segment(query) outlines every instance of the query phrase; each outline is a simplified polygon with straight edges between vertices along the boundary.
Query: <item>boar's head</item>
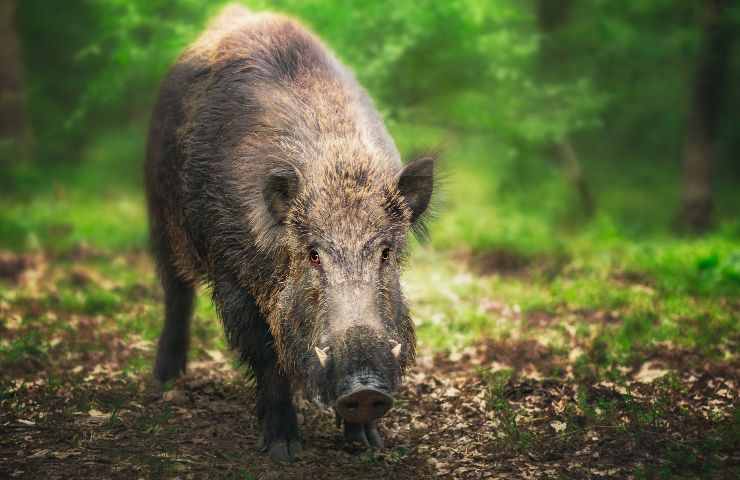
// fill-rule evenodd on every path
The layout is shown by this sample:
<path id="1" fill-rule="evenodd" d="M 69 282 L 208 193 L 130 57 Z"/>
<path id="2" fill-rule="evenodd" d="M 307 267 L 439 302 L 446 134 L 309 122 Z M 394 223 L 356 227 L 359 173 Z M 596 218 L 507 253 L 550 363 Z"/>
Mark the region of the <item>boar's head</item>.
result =
<path id="1" fill-rule="evenodd" d="M 400 287 L 399 274 L 409 230 L 423 229 L 422 219 L 432 197 L 434 160 L 423 157 L 401 168 L 358 161 L 337 162 L 314 171 L 305 167 L 302 172 L 290 167 L 275 172 L 266 179 L 263 195 L 268 210 L 280 228 L 286 272 L 277 291 L 269 321 L 280 363 L 286 374 L 300 382 L 309 397 L 324 405 L 331 405 L 347 423 L 365 423 L 384 415 L 391 406 L 402 375 L 415 356 L 414 328 Z"/>

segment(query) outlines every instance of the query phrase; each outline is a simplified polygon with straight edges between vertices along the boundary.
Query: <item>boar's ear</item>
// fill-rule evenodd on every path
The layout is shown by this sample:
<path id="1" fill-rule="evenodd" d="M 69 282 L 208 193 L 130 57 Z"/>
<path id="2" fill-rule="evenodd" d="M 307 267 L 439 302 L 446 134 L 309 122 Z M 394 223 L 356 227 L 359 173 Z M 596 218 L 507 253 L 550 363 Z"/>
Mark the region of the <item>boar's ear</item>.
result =
<path id="1" fill-rule="evenodd" d="M 299 178 L 297 171 L 291 166 L 272 171 L 268 176 L 265 182 L 262 192 L 266 207 L 276 224 L 283 224 L 285 221 L 293 200 L 294 200 L 298 192 Z"/>
<path id="2" fill-rule="evenodd" d="M 397 187 L 411 211 L 411 221 L 413 225 L 423 216 L 429 205 L 434 188 L 434 173 L 435 159 L 430 157 L 424 157 L 413 161 L 404 167 L 398 175 Z"/>

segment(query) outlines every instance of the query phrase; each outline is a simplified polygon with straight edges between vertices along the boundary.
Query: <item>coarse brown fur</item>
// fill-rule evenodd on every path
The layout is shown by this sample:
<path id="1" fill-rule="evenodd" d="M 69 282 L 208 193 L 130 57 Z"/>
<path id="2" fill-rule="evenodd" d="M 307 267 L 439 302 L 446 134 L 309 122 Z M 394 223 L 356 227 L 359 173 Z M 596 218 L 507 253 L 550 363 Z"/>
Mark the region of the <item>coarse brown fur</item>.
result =
<path id="1" fill-rule="evenodd" d="M 296 435 L 297 427 L 269 426 L 272 413 L 293 418 L 292 405 L 284 405 L 292 384 L 299 378 L 315 398 L 331 402 L 337 389 L 314 357 L 315 346 L 332 344 L 337 369 L 386 368 L 390 388 L 395 387 L 404 369 L 414 360 L 415 334 L 397 279 L 408 230 L 420 224 L 431 194 L 431 166 L 423 161 L 402 171 L 399 153 L 366 93 L 318 39 L 292 19 L 268 13 L 253 14 L 240 7 L 229 6 L 211 24 L 205 33 L 183 54 L 164 81 L 152 119 L 146 165 L 146 184 L 152 244 L 166 296 L 166 325 L 160 341 L 156 373 L 161 380 L 171 378 L 184 370 L 188 322 L 192 311 L 193 289 L 197 283 L 209 283 L 230 343 L 254 367 L 261 393 L 258 408 L 265 427 L 266 444 Z M 366 292 L 366 314 L 361 322 L 347 320 L 345 291 Z M 324 263 L 316 269 L 307 260 L 312 249 L 320 249 Z M 390 356 L 389 340 L 404 345 L 398 362 Z M 378 259 L 383 247 L 394 252 L 387 261 Z"/>

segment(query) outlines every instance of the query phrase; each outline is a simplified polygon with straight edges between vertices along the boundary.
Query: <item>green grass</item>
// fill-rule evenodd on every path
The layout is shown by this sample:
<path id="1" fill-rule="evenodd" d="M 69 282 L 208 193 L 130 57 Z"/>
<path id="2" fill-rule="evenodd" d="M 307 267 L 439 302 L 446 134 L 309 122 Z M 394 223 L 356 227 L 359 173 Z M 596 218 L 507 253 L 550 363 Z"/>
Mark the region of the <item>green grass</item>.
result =
<path id="1" fill-rule="evenodd" d="M 16 250 L 23 250 L 41 248 L 64 251 L 80 244 L 92 244 L 114 249 L 145 246 L 146 221 L 140 206 L 144 198 L 140 195 L 122 194 L 110 195 L 100 198 L 93 198 L 88 195 L 71 192 L 59 195 L 45 193 L 31 199 L 18 201 L 5 199 L 0 199 L 0 237 L 4 246 Z"/>
<path id="2" fill-rule="evenodd" d="M 489 345 L 495 362 L 474 367 L 486 388 L 487 417 L 496 424 L 496 435 L 489 439 L 501 461 L 517 456 L 548 462 L 576 457 L 580 448 L 594 444 L 594 432 L 628 451 L 652 451 L 661 463 L 641 466 L 634 478 L 696 478 L 722 471 L 740 430 L 737 410 L 720 419 L 705 418 L 683 405 L 697 395 L 685 391 L 686 379 L 669 375 L 646 385 L 647 391 L 633 391 L 631 381 L 648 359 L 688 355 L 702 364 L 726 365 L 736 361 L 740 345 L 740 222 L 727 213 L 740 194 L 722 191 L 718 228 L 704 237 L 681 237 L 669 230 L 676 189 L 664 186 L 646 192 L 645 185 L 660 185 L 662 179 L 626 169 L 618 175 L 601 171 L 593 179 L 600 209 L 588 222 L 574 213 L 573 200 L 555 165 L 484 139 L 449 136 L 444 141 L 442 189 L 429 241 L 413 242 L 402 282 L 416 321 L 420 352 L 454 353 Z M 0 366 L 19 378 L 44 366 L 51 399 L 56 376 L 76 374 L 82 391 L 66 409 L 85 412 L 93 408 L 111 413 L 109 429 L 118 429 L 117 402 L 86 391 L 98 357 L 116 351 L 112 369 L 127 378 L 148 378 L 163 317 L 162 294 L 146 252 L 146 219 L 140 176 L 143 144 L 140 130 L 102 138 L 77 163 L 55 171 L 21 166 L 12 172 L 9 186 L 0 197 L 0 250 L 11 249 L 46 263 L 29 268 L 39 276 L 22 286 L 0 279 L 0 333 Z M 206 288 L 200 290 L 192 327 L 191 362 L 228 357 L 226 341 Z M 392 124 L 403 152 L 423 151 L 444 133 L 407 125 Z M 171 412 L 165 408 L 159 416 L 140 416 L 133 428 L 149 437 L 169 432 Z M 151 456 L 140 459 L 152 473 L 173 476 L 182 465 L 168 456 Z M 24 387 L 0 382 L 0 398 L 14 410 L 23 411 Z M 402 463 L 410 451 L 401 446 L 378 457 L 373 451 L 360 457 L 360 463 Z M 249 466 L 231 471 L 229 478 L 253 478 Z M 569 401 L 561 410 L 555 411 L 547 393 Z M 635 186 L 628 181 L 632 175 L 641 179 Z M 66 372 L 53 369 L 59 359 Z M 610 384 L 608 395 L 597 386 Z"/>
<path id="3" fill-rule="evenodd" d="M 442 187 L 430 242 L 415 245 L 404 280 L 418 320 L 420 343 L 438 350 L 466 346 L 484 337 L 502 340 L 519 331 L 555 348 L 563 348 L 567 330 L 522 328 L 530 314 L 557 316 L 589 335 L 604 337 L 610 358 L 626 360 L 635 352 L 662 341 L 720 356 L 736 343 L 740 333 L 737 299 L 740 294 L 740 222 L 730 216 L 720 217 L 716 232 L 701 238 L 679 237 L 667 229 L 675 201 L 675 187 L 646 191 L 645 186 L 670 184 L 644 168 L 633 172 L 625 167 L 620 174 L 587 162 L 600 211 L 590 222 L 573 216 L 573 198 L 554 163 L 481 137 L 449 135 L 439 130 L 396 123 L 390 125 L 403 153 L 410 154 L 441 145 Z M 0 199 L 0 248 L 27 251 L 41 248 L 61 255 L 83 245 L 123 255 L 111 263 L 106 257 L 93 264 L 116 288 L 60 284 L 54 300 L 64 311 L 84 315 L 115 315 L 124 330 L 152 342 L 159 331 L 160 301 L 150 298 L 141 301 L 142 308 L 132 312 L 123 307 L 137 290 L 147 289 L 154 281 L 150 270 L 128 268 L 125 252 L 146 247 L 146 218 L 140 186 L 143 155 L 143 132 L 137 129 L 105 136 L 81 154 L 80 160 L 57 170 L 22 167 L 12 172 L 12 187 Z M 202 292 L 196 313 L 194 347 L 201 353 L 225 346 L 207 292 Z M 485 270 L 486 257 L 495 254 L 514 263 L 513 270 Z M 595 329 L 578 317 L 610 313 L 619 320 Z M 722 190 L 720 212 L 730 212 L 727 204 L 738 197 Z M 22 351 L 36 344 L 32 343 L 3 346 L 6 352 Z M 631 175 L 640 181 L 630 186 Z"/>
<path id="4" fill-rule="evenodd" d="M 146 245 L 146 220 L 141 187 L 144 150 L 143 132 L 140 128 L 127 131 L 105 135 L 83 152 L 80 159 L 71 159 L 52 165 L 19 165 L 0 181 L 0 202 L 0 247 L 16 250 L 30 250 L 40 248 L 59 252 L 67 251 L 81 244 L 87 244 L 112 250 L 140 248 Z"/>
<path id="5" fill-rule="evenodd" d="M 718 225 L 714 233 L 701 237 L 681 237 L 669 229 L 677 203 L 677 172 L 663 172 L 620 164 L 620 171 L 584 158 L 599 208 L 593 220 L 578 218 L 573 198 L 555 165 L 481 138 L 453 138 L 443 161 L 446 177 L 438 218 L 431 224 L 432 242 L 416 250 L 406 277 L 420 322 L 420 339 L 435 348 L 452 348 L 471 343 L 482 336 L 504 338 L 519 327 L 529 312 L 543 312 L 561 317 L 586 312 L 614 312 L 619 321 L 601 329 L 614 358 L 627 358 L 629 353 L 662 341 L 719 355 L 736 345 L 740 334 L 739 307 L 735 299 L 740 296 L 740 223 L 732 213 L 739 194 L 726 187 L 718 192 Z M 468 275 L 468 270 L 485 269 L 487 253 L 511 258 L 518 265 L 513 272 L 495 268 L 488 276 Z M 522 314 L 485 311 L 492 300 Z M 418 129 L 396 128 L 403 135 L 415 135 Z M 532 336 L 541 340 L 543 332 L 535 331 Z"/>

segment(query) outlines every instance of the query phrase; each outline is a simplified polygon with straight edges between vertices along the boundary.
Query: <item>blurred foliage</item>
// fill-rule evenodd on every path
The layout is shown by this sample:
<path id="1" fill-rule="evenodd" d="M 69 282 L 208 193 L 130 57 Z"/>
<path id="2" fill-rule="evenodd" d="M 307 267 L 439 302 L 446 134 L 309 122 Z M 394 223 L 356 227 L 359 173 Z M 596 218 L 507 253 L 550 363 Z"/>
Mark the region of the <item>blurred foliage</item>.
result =
<path id="1" fill-rule="evenodd" d="M 668 237 L 679 201 L 682 152 L 692 78 L 701 35 L 702 2 L 574 0 L 560 27 L 548 34 L 546 50 L 535 0 L 435 0 L 352 2 L 336 0 L 243 0 L 249 9 L 284 11 L 309 25 L 354 71 L 376 101 L 403 154 L 441 148 L 450 185 L 442 192 L 440 221 L 435 224 L 434 246 L 447 249 L 513 248 L 524 253 L 562 250 L 583 221 L 573 205 L 578 199 L 557 161 L 542 147 L 567 136 L 575 146 L 586 179 L 596 198 L 597 211 L 581 238 L 602 244 L 649 235 Z M 48 225 L 76 225 L 62 244 L 88 239 L 118 246 L 145 239 L 144 227 L 132 230 L 141 182 L 141 168 L 149 114 L 161 78 L 178 55 L 226 0 L 74 0 L 55 10 L 45 0 L 18 1 L 18 17 L 37 162 L 17 165 L 9 175 L 0 176 L 0 189 L 15 196 L 4 200 L 2 235 L 7 245 L 58 243 L 60 229 Z M 729 88 L 717 143 L 716 175 L 717 235 L 735 245 L 740 234 L 738 225 L 740 165 L 736 160 L 740 145 L 740 90 Z M 704 278 L 713 278 L 733 268 L 722 263 L 705 268 Z M 123 219 L 129 222 L 119 242 L 107 232 Z M 733 55 L 730 79 L 740 78 L 740 55 Z M 740 27 L 740 7 L 734 3 L 726 13 Z M 55 231 L 55 240 L 44 238 Z"/>
<path id="2" fill-rule="evenodd" d="M 64 7 L 51 11 L 49 2 L 42 0 L 29 0 L 18 3 L 19 29 L 25 56 L 29 98 L 38 153 L 42 160 L 58 161 L 62 158 L 74 161 L 80 149 L 102 130 L 115 128 L 134 122 L 147 121 L 144 114 L 153 101 L 157 83 L 178 53 L 195 34 L 208 11 L 202 8 L 202 2 L 179 0 L 151 1 L 97 0 L 82 0 L 66 3 Z"/>
<path id="3" fill-rule="evenodd" d="M 538 77 L 540 41 L 534 2 L 514 0 L 400 1 L 348 2 L 335 0 L 257 0 L 244 2 L 251 8 L 284 11 L 306 21 L 355 70 L 389 118 L 440 125 L 447 128 L 488 132 L 497 138 L 527 144 L 556 139 L 573 132 L 588 132 L 585 141 L 596 143 L 600 152 L 615 151 L 622 155 L 675 162 L 679 152 L 687 102 L 687 91 L 699 35 L 700 6 L 694 2 L 677 3 L 668 0 L 616 2 L 604 0 L 576 2 L 563 28 L 554 33 L 559 51 L 566 52 L 567 61 L 548 61 L 546 69 L 555 71 Z M 167 0 L 76 0 L 52 12 L 45 0 L 20 1 L 18 15 L 25 56 L 34 126 L 40 156 L 73 158 L 80 147 L 102 129 L 116 128 L 122 124 L 145 122 L 159 80 L 181 50 L 225 1 Z M 738 146 L 737 130 L 728 128 L 722 145 Z M 726 113 L 734 116 L 740 101 L 734 91 Z M 732 68 L 737 79 L 739 60 Z M 737 7 L 729 13 L 738 16 Z"/>

